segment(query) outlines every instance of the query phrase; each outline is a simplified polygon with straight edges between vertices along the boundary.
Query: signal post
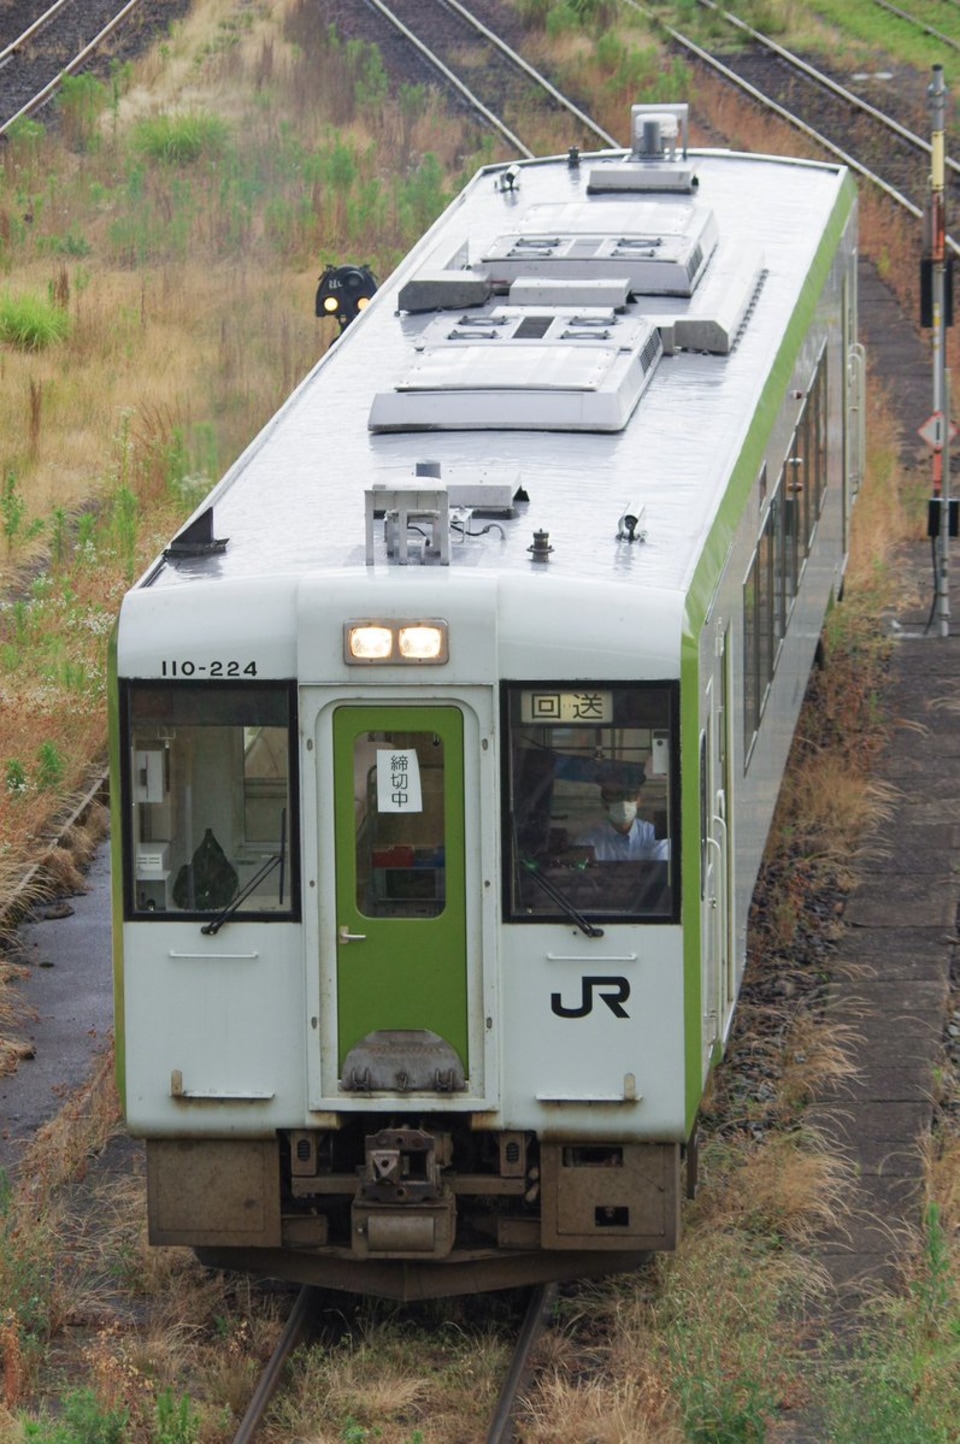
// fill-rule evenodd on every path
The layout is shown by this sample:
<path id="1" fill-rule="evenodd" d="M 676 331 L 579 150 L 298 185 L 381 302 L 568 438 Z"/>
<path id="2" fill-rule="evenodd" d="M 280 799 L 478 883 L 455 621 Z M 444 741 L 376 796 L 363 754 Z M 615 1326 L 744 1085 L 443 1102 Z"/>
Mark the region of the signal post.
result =
<path id="1" fill-rule="evenodd" d="M 950 419 L 949 396 L 949 374 L 946 362 L 946 329 L 952 322 L 952 264 L 946 252 L 945 182 L 945 125 L 947 92 L 941 65 L 935 65 L 928 93 L 932 122 L 930 194 L 924 217 L 924 252 L 921 262 L 921 325 L 932 330 L 933 412 L 918 432 L 933 451 L 933 488 L 928 514 L 928 533 L 935 543 L 936 611 L 939 635 L 948 638 L 950 629 L 949 571 L 949 540 L 958 533 L 958 503 L 950 497 L 950 441 L 957 432 Z"/>

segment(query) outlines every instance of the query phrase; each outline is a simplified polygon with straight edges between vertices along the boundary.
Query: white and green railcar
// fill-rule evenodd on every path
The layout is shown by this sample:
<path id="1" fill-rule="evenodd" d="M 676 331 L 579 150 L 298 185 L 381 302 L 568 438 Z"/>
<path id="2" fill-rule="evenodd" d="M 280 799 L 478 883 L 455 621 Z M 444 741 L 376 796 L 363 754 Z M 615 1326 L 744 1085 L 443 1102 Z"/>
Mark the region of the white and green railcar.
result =
<path id="1" fill-rule="evenodd" d="M 457 198 L 266 427 L 123 604 L 114 646 L 113 761 L 118 1069 L 127 1125 L 147 1146 L 151 1239 L 192 1246 L 211 1263 L 408 1298 L 626 1267 L 677 1238 L 681 1156 L 734 1011 L 744 960 L 747 913 L 784 765 L 826 611 L 840 591 L 861 455 L 862 365 L 856 338 L 856 189 L 842 166 L 687 148 L 685 106 L 634 108 L 632 149 L 485 168 Z"/>

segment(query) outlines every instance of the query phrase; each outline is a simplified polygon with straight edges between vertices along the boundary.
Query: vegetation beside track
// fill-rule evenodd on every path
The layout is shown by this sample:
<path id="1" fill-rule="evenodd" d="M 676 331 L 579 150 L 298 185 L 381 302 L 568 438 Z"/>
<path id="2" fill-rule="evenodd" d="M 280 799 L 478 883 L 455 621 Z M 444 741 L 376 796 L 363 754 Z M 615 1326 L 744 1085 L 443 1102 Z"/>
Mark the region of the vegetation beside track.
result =
<path id="1" fill-rule="evenodd" d="M 152 57 L 105 89 L 65 95 L 59 130 L 26 125 L 4 152 L 0 199 L 0 291 L 54 305 L 71 320 L 69 334 L 42 347 L 0 342 L 0 436 L 20 438 L 0 456 L 0 559 L 9 588 L 0 621 L 2 724 L 19 715 L 23 727 L 0 735 L 0 864 L 15 878 L 102 748 L 104 636 L 120 593 L 332 337 L 312 317 L 315 278 L 327 260 L 365 259 L 382 275 L 486 151 L 474 131 L 413 85 L 391 95 L 376 52 L 335 42 L 306 2 L 253 7 L 206 0 Z M 640 1275 L 568 1291 L 524 1430 L 526 1440 L 726 1444 L 775 1438 L 775 1420 L 813 1395 L 829 1396 L 834 1444 L 948 1441 L 957 1408 L 957 1140 L 946 1133 L 931 1168 L 931 1207 L 904 1294 L 878 1301 L 853 1371 L 837 1371 L 805 1350 L 823 1287 L 804 1250 L 816 1226 L 842 1210 L 843 1172 L 803 1128 L 803 1106 L 822 1080 L 844 1070 L 843 1037 L 825 1027 L 820 1002 L 837 897 L 846 884 L 850 839 L 884 798 L 870 782 L 870 763 L 884 737 L 882 610 L 897 593 L 890 552 L 916 519 L 915 498 L 903 495 L 894 442 L 877 406 L 871 418 L 870 476 L 859 506 L 846 605 L 831 618 L 831 667 L 817 682 L 770 848 L 768 889 L 751 940 L 753 986 L 708 1110 L 702 1196 L 691 1208 L 684 1247 Z M 114 1135 L 117 1103 L 105 1073 L 36 1140 L 17 1190 L 0 1190 L 0 1439 L 48 1444 L 215 1444 L 228 1439 L 278 1331 L 285 1296 L 205 1274 L 183 1252 L 145 1247 L 142 1179 Z M 508 1350 L 499 1301 L 486 1313 L 458 1300 L 420 1313 L 363 1304 L 342 1346 L 300 1354 L 263 1439 L 328 1444 L 448 1444 L 480 1438 Z M 610 92 L 612 75 L 627 75 L 625 100 L 675 96 L 677 76 L 643 28 L 615 29 L 611 6 L 551 4 L 538 37 L 587 88 Z M 787 151 L 797 145 L 721 95 L 684 79 L 694 117 L 741 144 Z M 905 294 L 914 284 L 909 238 L 868 202 L 864 241 Z M 745 1060 L 763 1020 L 766 1043 L 761 1075 Z M 124 1166 L 101 1176 L 89 1160 L 104 1148 Z"/>

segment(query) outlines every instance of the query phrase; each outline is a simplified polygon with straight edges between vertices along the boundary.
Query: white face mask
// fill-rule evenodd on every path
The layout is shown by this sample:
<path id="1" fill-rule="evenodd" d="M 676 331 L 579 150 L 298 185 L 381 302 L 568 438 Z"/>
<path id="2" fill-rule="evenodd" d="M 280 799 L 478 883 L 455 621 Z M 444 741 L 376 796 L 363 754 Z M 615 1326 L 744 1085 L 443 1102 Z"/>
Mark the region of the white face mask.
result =
<path id="1" fill-rule="evenodd" d="M 622 828 L 626 828 L 632 825 L 637 815 L 637 802 L 628 800 L 621 800 L 609 804 L 607 809 L 609 819 L 613 825 Z"/>

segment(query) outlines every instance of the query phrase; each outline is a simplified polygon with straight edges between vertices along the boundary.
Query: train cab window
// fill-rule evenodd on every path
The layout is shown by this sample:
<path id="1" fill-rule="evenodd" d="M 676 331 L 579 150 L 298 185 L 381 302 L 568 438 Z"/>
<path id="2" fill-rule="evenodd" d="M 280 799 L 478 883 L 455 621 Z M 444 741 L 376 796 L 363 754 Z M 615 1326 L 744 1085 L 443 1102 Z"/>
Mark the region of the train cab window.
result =
<path id="1" fill-rule="evenodd" d="M 504 805 L 505 915 L 509 921 L 579 920 L 668 921 L 679 916 L 679 784 L 676 684 L 579 684 L 511 684 L 504 691 L 505 757 Z"/>
<path id="2" fill-rule="evenodd" d="M 291 689 L 285 684 L 234 686 L 227 684 L 130 684 L 126 696 L 128 834 L 125 841 L 126 912 L 128 916 L 221 914 L 290 919 L 298 906 L 298 867 L 291 839 L 296 837 L 294 711 Z"/>

